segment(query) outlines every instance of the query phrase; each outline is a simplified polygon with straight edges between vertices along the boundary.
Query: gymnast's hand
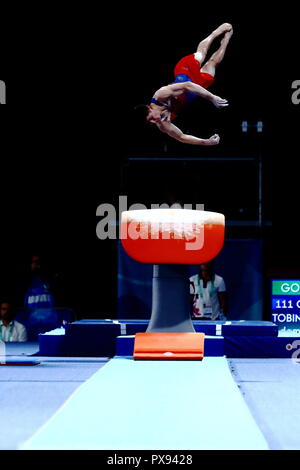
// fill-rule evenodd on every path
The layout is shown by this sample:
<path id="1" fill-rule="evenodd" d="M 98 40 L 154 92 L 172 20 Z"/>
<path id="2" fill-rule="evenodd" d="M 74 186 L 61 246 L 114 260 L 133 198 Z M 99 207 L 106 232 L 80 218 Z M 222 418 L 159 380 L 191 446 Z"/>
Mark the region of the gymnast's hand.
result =
<path id="1" fill-rule="evenodd" d="M 229 105 L 228 101 L 225 99 L 223 99 L 215 95 L 214 94 L 212 101 L 212 102 L 217 108 L 221 108 L 225 107 Z"/>
<path id="2" fill-rule="evenodd" d="M 207 141 L 206 145 L 210 146 L 217 145 L 219 144 L 220 140 L 220 136 L 218 134 L 214 134 L 214 135 L 210 137 Z"/>

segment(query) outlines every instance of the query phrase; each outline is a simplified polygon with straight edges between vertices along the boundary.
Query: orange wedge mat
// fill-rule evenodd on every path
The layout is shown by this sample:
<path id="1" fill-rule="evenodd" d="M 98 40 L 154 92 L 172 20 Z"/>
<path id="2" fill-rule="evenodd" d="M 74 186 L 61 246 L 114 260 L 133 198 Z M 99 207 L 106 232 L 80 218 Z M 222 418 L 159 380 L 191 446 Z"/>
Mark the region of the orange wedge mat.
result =
<path id="1" fill-rule="evenodd" d="M 137 333 L 135 337 L 134 350 L 134 359 L 155 359 L 174 360 L 178 359 L 187 360 L 199 360 L 203 359 L 204 351 L 204 333 L 191 333 Z"/>

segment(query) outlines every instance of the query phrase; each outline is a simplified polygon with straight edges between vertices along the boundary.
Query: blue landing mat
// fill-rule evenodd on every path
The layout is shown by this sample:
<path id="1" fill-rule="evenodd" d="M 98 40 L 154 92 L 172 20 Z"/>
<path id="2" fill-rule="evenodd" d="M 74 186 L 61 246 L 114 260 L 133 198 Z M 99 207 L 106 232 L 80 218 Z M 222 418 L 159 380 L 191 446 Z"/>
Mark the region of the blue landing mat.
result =
<path id="1" fill-rule="evenodd" d="M 181 361 L 177 362 L 157 361 L 135 361 L 123 358 L 113 359 L 77 389 L 58 412 L 30 439 L 20 448 L 31 450 L 76 450 L 116 449 L 121 450 L 164 450 L 192 450 L 196 449 L 215 450 L 268 450 L 268 445 L 247 407 L 231 374 L 226 359 L 220 358 L 206 358 L 202 361 Z M 122 390 L 122 400 L 120 400 L 120 390 Z"/>

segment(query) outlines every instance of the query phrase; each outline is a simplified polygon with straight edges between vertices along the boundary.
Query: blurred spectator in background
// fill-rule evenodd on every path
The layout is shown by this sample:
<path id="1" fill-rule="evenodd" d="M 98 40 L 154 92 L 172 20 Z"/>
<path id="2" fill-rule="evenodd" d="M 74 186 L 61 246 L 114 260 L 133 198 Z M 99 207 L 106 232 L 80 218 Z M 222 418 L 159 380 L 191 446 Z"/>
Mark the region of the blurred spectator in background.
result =
<path id="1" fill-rule="evenodd" d="M 14 319 L 15 317 L 15 312 L 13 307 L 11 303 L 3 300 L 0 304 L 0 341 L 7 342 L 23 342 L 27 341 L 27 334 L 25 326 L 20 323 Z"/>
<path id="2" fill-rule="evenodd" d="M 28 277 L 26 280 L 23 294 L 24 306 L 18 317 L 19 321 L 25 325 L 27 329 L 29 339 L 35 342 L 38 338 L 38 334 L 58 328 L 73 320 L 73 314 L 72 310 L 61 306 L 60 297 L 60 286 L 58 286 L 57 275 L 51 273 L 51 271 L 47 266 L 42 256 L 38 254 L 31 256 Z"/>
<path id="3" fill-rule="evenodd" d="M 42 259 L 40 255 L 33 255 L 31 258 L 30 268 L 31 276 L 30 274 L 29 284 L 25 295 L 24 304 L 26 312 L 29 313 L 39 308 L 50 308 L 54 306 L 54 296 L 51 290 L 49 282 L 45 271 L 44 266 L 42 266 Z"/>
<path id="4" fill-rule="evenodd" d="M 228 308 L 226 288 L 225 283 L 222 277 L 214 273 L 213 264 L 212 262 L 200 264 L 199 274 L 190 277 L 190 292 L 192 299 L 192 318 L 200 320 L 226 320 L 228 313 Z"/>

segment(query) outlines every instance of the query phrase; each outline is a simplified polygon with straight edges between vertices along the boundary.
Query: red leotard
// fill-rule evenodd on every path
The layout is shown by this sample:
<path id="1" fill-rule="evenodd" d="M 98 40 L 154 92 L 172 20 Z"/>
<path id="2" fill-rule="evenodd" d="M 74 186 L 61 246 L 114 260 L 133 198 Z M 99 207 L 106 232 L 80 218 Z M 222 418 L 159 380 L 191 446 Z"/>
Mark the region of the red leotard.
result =
<path id="1" fill-rule="evenodd" d="M 193 82 L 205 88 L 209 87 L 213 84 L 215 80 L 213 76 L 207 73 L 201 71 L 201 65 L 199 61 L 195 57 L 193 53 L 182 58 L 176 65 L 174 69 L 174 75 L 175 77 L 181 74 L 187 75 L 191 80 Z"/>
<path id="2" fill-rule="evenodd" d="M 180 82 L 185 81 L 189 79 L 193 82 L 207 89 L 213 84 L 215 80 L 213 76 L 207 73 L 201 71 L 201 66 L 200 62 L 196 59 L 194 54 L 190 54 L 182 58 L 176 65 L 174 69 L 175 82 Z M 178 96 L 173 102 L 173 107 L 171 115 L 171 120 L 175 119 L 181 108 L 194 98 L 196 95 L 192 93 L 185 93 Z M 181 76 L 186 75 L 186 79 Z"/>

